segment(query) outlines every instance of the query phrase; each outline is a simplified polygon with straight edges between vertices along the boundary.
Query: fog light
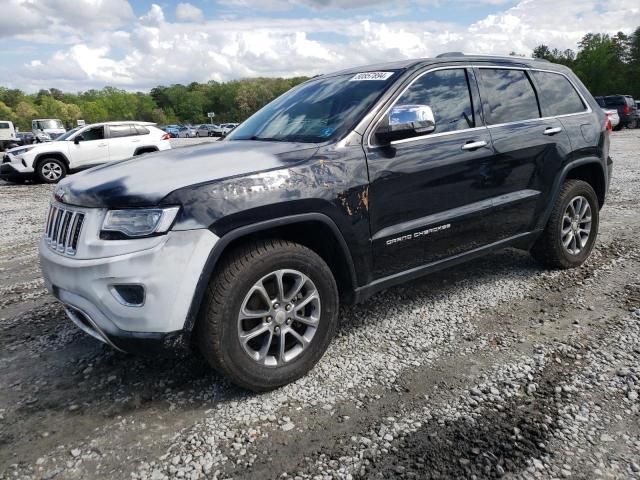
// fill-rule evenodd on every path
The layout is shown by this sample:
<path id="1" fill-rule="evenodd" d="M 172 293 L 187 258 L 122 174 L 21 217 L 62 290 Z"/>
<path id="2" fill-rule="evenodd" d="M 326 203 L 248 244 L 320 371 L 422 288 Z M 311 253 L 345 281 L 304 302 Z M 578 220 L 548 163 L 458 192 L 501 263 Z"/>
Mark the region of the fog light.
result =
<path id="1" fill-rule="evenodd" d="M 124 306 L 135 307 L 142 307 L 145 301 L 145 288 L 141 285 L 130 284 L 128 285 L 114 285 L 110 286 L 110 290 L 115 299 Z"/>

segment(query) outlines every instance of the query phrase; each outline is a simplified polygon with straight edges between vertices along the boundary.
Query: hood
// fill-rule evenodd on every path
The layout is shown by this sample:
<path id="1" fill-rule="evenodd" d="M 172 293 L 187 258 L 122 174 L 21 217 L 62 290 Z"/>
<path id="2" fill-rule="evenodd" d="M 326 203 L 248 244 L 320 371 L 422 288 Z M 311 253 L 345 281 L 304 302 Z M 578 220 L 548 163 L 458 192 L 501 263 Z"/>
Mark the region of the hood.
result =
<path id="1" fill-rule="evenodd" d="M 56 189 L 55 197 L 69 204 L 88 207 L 118 208 L 156 205 L 170 193 L 184 187 L 213 182 L 221 179 L 289 167 L 308 159 L 319 149 L 315 145 L 300 143 L 253 141 L 225 141 L 163 151 L 107 164 L 78 173 L 61 181 Z"/>
<path id="2" fill-rule="evenodd" d="M 44 143 L 35 143 L 27 145 L 22 145 L 6 150 L 6 152 L 14 154 L 18 151 L 28 151 L 30 152 L 35 151 L 36 153 L 40 151 L 44 152 L 51 151 L 55 148 L 54 146 L 62 145 L 65 142 L 61 141 L 52 141 Z M 64 151 L 59 149 L 55 149 L 55 151 Z"/>

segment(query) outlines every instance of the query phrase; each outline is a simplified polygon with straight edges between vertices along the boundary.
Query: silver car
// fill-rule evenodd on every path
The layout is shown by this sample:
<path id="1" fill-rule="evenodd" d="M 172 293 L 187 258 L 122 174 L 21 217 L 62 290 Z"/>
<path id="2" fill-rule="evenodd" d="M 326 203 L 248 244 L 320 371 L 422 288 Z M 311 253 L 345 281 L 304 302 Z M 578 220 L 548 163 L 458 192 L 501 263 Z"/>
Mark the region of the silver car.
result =
<path id="1" fill-rule="evenodd" d="M 213 129 L 214 125 L 204 124 L 202 124 L 197 127 L 195 134 L 196 137 L 208 137 L 213 136 Z"/>
<path id="2" fill-rule="evenodd" d="M 180 138 L 194 138 L 196 135 L 196 131 L 193 127 L 189 126 L 180 126 L 178 130 L 177 137 Z"/>

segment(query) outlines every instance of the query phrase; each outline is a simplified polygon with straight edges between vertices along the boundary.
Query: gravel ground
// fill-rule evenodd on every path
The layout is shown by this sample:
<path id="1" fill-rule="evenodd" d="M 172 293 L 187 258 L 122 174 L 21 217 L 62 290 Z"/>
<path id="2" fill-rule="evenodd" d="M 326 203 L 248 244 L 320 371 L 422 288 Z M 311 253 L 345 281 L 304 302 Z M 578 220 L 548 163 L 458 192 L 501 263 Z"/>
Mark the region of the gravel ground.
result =
<path id="1" fill-rule="evenodd" d="M 342 308 L 339 334 L 317 368 L 298 382 L 267 394 L 250 394 L 235 388 L 193 357 L 143 359 L 114 352 L 71 326 L 57 303 L 45 293 L 38 271 L 36 247 L 51 190 L 50 186 L 0 184 L 0 273 L 0 478 L 122 478 L 145 479 L 180 478 L 288 478 L 293 479 L 368 478 L 640 478 L 640 227 L 637 199 L 640 195 L 640 130 L 627 130 L 611 136 L 615 173 L 608 203 L 602 213 L 599 242 L 587 265 L 569 272 L 542 271 L 524 252 L 508 250 L 404 286 L 384 291 L 363 305 Z M 177 139 L 174 146 L 200 141 Z"/>

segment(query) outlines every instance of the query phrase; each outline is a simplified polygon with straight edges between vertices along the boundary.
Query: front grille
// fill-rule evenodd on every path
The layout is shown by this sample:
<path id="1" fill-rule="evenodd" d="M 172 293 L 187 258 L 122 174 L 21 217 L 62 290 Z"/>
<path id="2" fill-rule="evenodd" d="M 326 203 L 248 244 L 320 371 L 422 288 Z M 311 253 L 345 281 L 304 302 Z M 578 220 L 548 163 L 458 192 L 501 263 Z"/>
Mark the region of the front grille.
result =
<path id="1" fill-rule="evenodd" d="M 84 213 L 66 209 L 55 205 L 51 205 L 47 218 L 45 233 L 45 240 L 49 248 L 59 253 L 71 256 L 75 255 L 84 220 Z"/>

